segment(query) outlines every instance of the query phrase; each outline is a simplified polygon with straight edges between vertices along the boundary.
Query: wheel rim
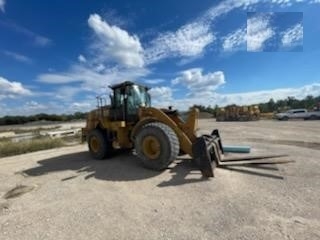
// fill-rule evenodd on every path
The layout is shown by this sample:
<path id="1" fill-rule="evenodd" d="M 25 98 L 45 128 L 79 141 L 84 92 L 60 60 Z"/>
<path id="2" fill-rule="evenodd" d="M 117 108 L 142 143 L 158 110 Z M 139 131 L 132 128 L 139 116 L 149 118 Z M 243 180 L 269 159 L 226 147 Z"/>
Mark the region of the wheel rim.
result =
<path id="1" fill-rule="evenodd" d="M 159 157 L 160 153 L 160 143 L 156 137 L 152 136 L 148 136 L 143 139 L 142 146 L 144 154 L 150 159 L 153 160 Z"/>
<path id="2" fill-rule="evenodd" d="M 95 153 L 99 151 L 100 145 L 97 137 L 96 136 L 92 136 L 94 137 L 91 137 L 90 142 L 90 146 L 92 151 L 95 152 Z"/>

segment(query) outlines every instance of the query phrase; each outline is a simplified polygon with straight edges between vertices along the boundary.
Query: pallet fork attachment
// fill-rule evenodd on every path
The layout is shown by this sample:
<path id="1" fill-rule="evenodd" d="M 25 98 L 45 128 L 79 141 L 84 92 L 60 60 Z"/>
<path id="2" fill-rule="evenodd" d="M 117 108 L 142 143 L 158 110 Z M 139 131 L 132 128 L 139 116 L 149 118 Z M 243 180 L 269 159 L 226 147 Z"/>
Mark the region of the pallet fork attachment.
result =
<path id="1" fill-rule="evenodd" d="M 201 171 L 204 177 L 214 177 L 214 171 L 215 167 L 224 166 L 238 165 L 255 164 L 279 164 L 288 163 L 294 161 L 287 160 L 273 159 L 289 156 L 287 155 L 270 155 L 256 156 L 236 157 L 226 158 L 223 150 L 222 143 L 218 129 L 212 131 L 211 135 L 204 135 L 197 138 L 192 147 L 193 157 L 194 161 Z"/>

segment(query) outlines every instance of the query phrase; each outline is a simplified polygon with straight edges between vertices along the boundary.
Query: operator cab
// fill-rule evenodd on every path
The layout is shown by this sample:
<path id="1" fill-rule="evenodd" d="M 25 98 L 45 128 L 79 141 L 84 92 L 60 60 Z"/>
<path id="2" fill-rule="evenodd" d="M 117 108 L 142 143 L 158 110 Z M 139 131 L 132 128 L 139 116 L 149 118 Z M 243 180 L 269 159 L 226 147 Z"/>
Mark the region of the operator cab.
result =
<path id="1" fill-rule="evenodd" d="M 151 101 L 150 94 L 147 92 L 150 88 L 128 81 L 119 84 L 109 86 L 113 91 L 113 95 L 110 96 L 111 102 L 111 110 L 110 114 L 111 120 L 118 121 L 134 122 L 138 121 L 138 109 L 141 107 L 151 107 Z"/>

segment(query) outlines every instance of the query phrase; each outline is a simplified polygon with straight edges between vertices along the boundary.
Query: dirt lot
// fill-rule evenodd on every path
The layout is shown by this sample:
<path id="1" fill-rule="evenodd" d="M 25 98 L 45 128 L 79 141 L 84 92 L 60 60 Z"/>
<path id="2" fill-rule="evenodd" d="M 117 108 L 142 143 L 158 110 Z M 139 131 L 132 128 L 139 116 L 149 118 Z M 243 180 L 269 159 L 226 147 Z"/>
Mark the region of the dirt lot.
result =
<path id="1" fill-rule="evenodd" d="M 285 122 L 267 121 L 236 123 L 217 123 L 212 120 L 203 120 L 199 122 L 203 131 L 219 128 L 225 144 L 239 143 L 252 146 L 252 154 L 277 153 L 289 153 L 288 159 L 296 162 L 282 165 L 260 165 L 215 169 L 216 177 L 209 180 L 202 179 L 199 171 L 188 161 L 176 160 L 169 169 L 161 173 L 155 172 L 142 168 L 138 160 L 134 156 L 122 155 L 106 161 L 97 161 L 90 159 L 86 145 L 82 145 L 38 152 L 7 158 L 0 158 L 0 239 L 147 239 L 304 239 L 320 239 L 320 134 L 319 121 L 291 121 Z M 24 184 L 26 193 L 13 198 L 5 199 L 13 188 Z"/>

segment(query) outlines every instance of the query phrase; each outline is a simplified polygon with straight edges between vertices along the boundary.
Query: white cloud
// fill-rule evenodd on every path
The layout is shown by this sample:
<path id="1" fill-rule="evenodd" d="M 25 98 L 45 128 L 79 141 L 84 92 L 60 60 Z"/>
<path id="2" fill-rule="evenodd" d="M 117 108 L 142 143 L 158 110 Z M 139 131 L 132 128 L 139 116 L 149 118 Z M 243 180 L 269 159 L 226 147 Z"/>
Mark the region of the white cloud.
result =
<path id="1" fill-rule="evenodd" d="M 70 111 L 73 112 L 79 111 L 82 112 L 86 112 L 90 111 L 96 107 L 96 105 L 92 102 L 94 101 L 87 102 L 89 101 L 84 101 L 82 102 L 73 102 L 70 106 Z"/>
<path id="2" fill-rule="evenodd" d="M 162 83 L 166 81 L 163 79 L 146 79 L 143 81 L 147 84 L 153 84 L 151 85 Z"/>
<path id="3" fill-rule="evenodd" d="M 59 88 L 58 88 L 55 93 L 54 96 L 55 98 L 60 99 L 66 101 L 72 101 L 73 97 L 77 94 L 82 91 L 82 89 L 78 87 L 67 86 L 63 86 Z"/>
<path id="4" fill-rule="evenodd" d="M 4 0 L 0 0 L 0 10 L 3 12 L 5 12 L 5 5 L 6 1 Z"/>
<path id="5" fill-rule="evenodd" d="M 31 95 L 31 91 L 25 88 L 20 82 L 10 81 L 0 76 L 0 99 L 9 98 L 13 98 L 21 96 L 27 96 Z"/>
<path id="6" fill-rule="evenodd" d="M 205 48 L 216 39 L 213 34 L 210 30 L 210 25 L 206 25 L 201 22 L 194 22 L 183 26 L 175 32 L 168 32 L 160 34 L 157 38 L 152 41 L 149 48 L 146 49 L 146 59 L 148 63 L 153 63 L 162 59 L 170 57 L 191 57 L 198 56 L 204 53 Z"/>
<path id="7" fill-rule="evenodd" d="M 313 3 L 320 3 L 320 0 L 225 0 L 223 1 L 222 1 L 218 4 L 212 7 L 202 16 L 201 17 L 202 21 L 205 22 L 209 23 L 213 21 L 218 17 L 229 13 L 234 10 L 238 9 L 245 10 L 248 12 L 254 12 L 255 8 L 256 7 L 260 4 L 264 4 L 269 8 L 274 6 L 287 7 L 292 6 L 290 5 L 297 4 L 306 2 Z"/>
<path id="8" fill-rule="evenodd" d="M 236 104 L 242 105 L 247 104 L 252 104 L 269 101 L 270 97 L 276 100 L 284 99 L 290 96 L 294 97 L 298 99 L 302 99 L 309 95 L 318 96 L 320 95 L 320 83 L 315 83 L 303 86 L 299 88 L 283 88 L 271 90 L 258 91 L 252 92 L 241 93 L 227 94 L 219 94 L 218 99 L 219 105 Z"/>
<path id="9" fill-rule="evenodd" d="M 98 64 L 95 68 L 96 71 L 99 72 L 103 72 L 106 68 L 103 64 Z"/>
<path id="10" fill-rule="evenodd" d="M 222 38 L 223 42 L 222 46 L 224 51 L 227 52 L 238 51 L 243 49 L 245 44 L 247 44 L 247 50 L 255 52 L 264 50 L 266 41 L 276 37 L 276 36 L 280 36 L 281 43 L 278 43 L 280 47 L 290 48 L 295 46 L 302 45 L 303 37 L 303 27 L 301 23 L 295 25 L 282 32 L 276 32 L 276 28 L 273 28 L 272 24 L 271 24 L 273 16 L 279 13 L 256 13 L 251 17 L 247 19 L 247 27 L 242 27 Z M 277 1 L 277 0 L 272 3 L 282 4 L 286 5 L 289 1 Z"/>
<path id="11" fill-rule="evenodd" d="M 255 7 L 259 4 L 264 4 L 269 7 L 272 6 L 288 7 L 294 4 L 305 3 L 320 3 L 320 0 L 223 0 L 225 1 L 220 1 L 220 3 L 212 7 L 201 16 L 197 21 L 201 21 L 209 24 L 213 22 L 217 17 L 224 15 L 236 9 L 240 9 L 249 11 L 253 11 Z"/>
<path id="12" fill-rule="evenodd" d="M 203 21 L 206 22 L 210 22 L 214 20 L 218 17 L 220 16 L 228 13 L 235 9 L 239 8 L 246 9 L 249 7 L 258 3 L 262 1 L 260 0 L 226 0 L 219 3 L 219 4 L 209 9 L 202 17 Z"/>
<path id="13" fill-rule="evenodd" d="M 10 116 L 23 115 L 30 115 L 42 112 L 47 109 L 44 106 L 34 101 L 27 101 L 29 102 L 18 104 L 13 106 L 9 105 L 4 105 L 3 109 L 1 106 L 2 105 L 0 102 L 0 117 L 8 115 Z"/>
<path id="14" fill-rule="evenodd" d="M 17 53 L 9 51 L 3 51 L 3 52 L 5 55 L 10 57 L 18 61 L 29 64 L 33 62 L 32 59 L 24 55 Z"/>
<path id="15" fill-rule="evenodd" d="M 172 80 L 172 84 L 175 85 L 179 84 L 186 87 L 187 88 L 193 93 L 197 93 L 201 94 L 202 92 L 213 91 L 217 89 L 220 86 L 225 83 L 225 80 L 224 73 L 220 71 L 214 72 L 210 72 L 206 74 L 203 74 L 203 70 L 200 68 L 192 68 L 194 69 L 190 69 L 180 72 L 180 76 Z"/>
<path id="16" fill-rule="evenodd" d="M 216 40 L 216 37 L 212 30 L 214 26 L 212 26 L 216 18 L 228 13 L 235 9 L 240 8 L 246 9 L 250 6 L 257 4 L 261 0 L 225 0 L 214 6 L 193 21 L 180 27 L 176 31 L 160 33 L 158 37 L 153 40 L 148 48 L 146 48 L 146 61 L 149 63 L 154 63 L 166 58 L 179 57 L 195 59 L 201 56 L 205 53 L 206 48 Z M 183 63 L 188 61 L 184 59 Z"/>
<path id="17" fill-rule="evenodd" d="M 0 116 L 11 115 L 32 115 L 41 113 L 54 114 L 70 114 L 78 111 L 83 112 L 87 112 L 95 108 L 97 103 L 96 102 L 96 97 L 91 95 L 89 99 L 87 95 L 83 100 L 77 101 L 71 101 L 67 100 L 59 101 L 52 101 L 40 102 L 35 100 L 23 101 L 25 99 L 17 100 L 15 101 L 20 104 L 13 105 L 10 103 L 0 103 Z"/>
<path id="18" fill-rule="evenodd" d="M 316 3 L 320 3 L 320 0 L 227 0 L 220 3 L 221 7 L 216 10 L 221 10 L 219 11 L 215 11 L 221 14 L 221 12 L 225 12 L 231 9 L 232 10 L 235 8 L 241 8 L 245 10 L 252 10 L 252 7 L 257 4 L 263 3 L 265 4 L 269 4 L 266 6 L 274 5 L 285 8 L 285 7 L 289 7 L 295 4 L 304 3 L 308 3 L 312 4 Z"/>
<path id="19" fill-rule="evenodd" d="M 320 3 L 320 0 L 272 0 L 272 3 L 279 5 L 281 6 L 279 7 L 289 7 L 293 5 L 293 4 L 302 3 L 307 3 L 311 4 Z"/>
<path id="20" fill-rule="evenodd" d="M 129 15 L 123 16 L 117 11 L 118 10 L 108 8 L 104 10 L 102 15 L 103 19 L 104 19 L 111 25 L 115 25 L 119 27 L 124 27 L 129 26 L 133 23 L 132 22 L 130 18 L 132 16 L 129 12 Z"/>
<path id="21" fill-rule="evenodd" d="M 143 56 L 143 49 L 139 40 L 135 35 L 130 35 L 125 31 L 115 26 L 111 26 L 98 15 L 94 14 L 89 17 L 88 21 L 89 27 L 95 32 L 95 37 L 91 46 L 88 56 L 78 55 L 78 61 L 79 63 L 71 65 L 69 69 L 63 72 L 51 73 L 45 73 L 38 76 L 37 80 L 44 83 L 55 84 L 60 84 L 77 83 L 79 91 L 91 91 L 95 93 L 99 93 L 109 85 L 127 80 L 136 80 L 137 78 L 146 76 L 150 72 L 143 67 L 144 63 Z"/>
<path id="22" fill-rule="evenodd" d="M 281 34 L 282 36 L 281 43 L 282 41 L 282 46 L 288 48 L 297 46 L 302 45 L 303 37 L 303 27 L 301 23 L 298 23 L 285 31 Z"/>
<path id="23" fill-rule="evenodd" d="M 86 58 L 81 54 L 78 56 L 78 61 L 82 63 L 83 63 L 87 62 Z"/>
<path id="24" fill-rule="evenodd" d="M 35 45 L 42 47 L 45 47 L 51 45 L 52 41 L 48 38 L 38 35 L 34 35 L 34 41 Z"/>
<path id="25" fill-rule="evenodd" d="M 225 37 L 223 39 L 223 50 L 227 52 L 236 51 L 241 50 L 246 48 L 247 36 L 247 31 L 246 27 L 242 27 L 229 34 Z"/>
<path id="26" fill-rule="evenodd" d="M 25 116 L 37 114 L 42 113 L 52 114 L 57 113 L 62 113 L 62 112 L 66 113 L 66 107 L 62 105 L 64 104 L 58 103 L 40 103 L 36 101 L 32 100 L 30 101 L 22 102 L 18 102 L 21 103 L 13 106 L 11 104 L 7 104 L 6 108 L 2 109 L 0 109 L 0 116 L 11 115 L 11 116 L 20 115 L 25 115 Z"/>
<path id="27" fill-rule="evenodd" d="M 0 21 L 1 25 L 7 28 L 12 31 L 14 31 L 25 36 L 29 38 L 33 41 L 33 44 L 39 47 L 46 47 L 51 45 L 52 44 L 52 40 L 46 37 L 34 32 L 30 30 L 11 21 L 7 20 L 2 20 L 4 21 Z"/>
<path id="28" fill-rule="evenodd" d="M 150 89 L 149 92 L 151 96 L 152 104 L 153 106 L 162 107 L 166 108 L 167 107 L 170 105 L 174 104 L 172 96 L 172 89 L 168 87 L 162 86 L 160 87 L 155 87 Z"/>
<path id="29" fill-rule="evenodd" d="M 50 73 L 42 74 L 38 76 L 38 81 L 45 83 L 56 84 L 65 84 L 77 82 L 79 83 L 79 89 L 93 92 L 98 93 L 101 89 L 105 89 L 109 85 L 120 82 L 126 80 L 131 80 L 133 81 L 148 74 L 148 70 L 141 68 L 128 68 L 130 69 L 122 68 L 117 68 L 117 67 L 105 69 L 100 71 L 94 67 L 85 66 L 77 65 L 73 65 L 70 70 L 65 72 L 59 73 Z"/>
<path id="30" fill-rule="evenodd" d="M 282 88 L 270 90 L 248 92 L 228 94 L 220 94 L 213 91 L 209 92 L 199 92 L 199 96 L 192 95 L 185 98 L 174 98 L 171 91 L 171 96 L 169 93 L 165 94 L 165 92 L 170 92 L 170 90 L 166 86 L 165 89 L 157 88 L 155 96 L 157 101 L 152 101 L 154 106 L 161 107 L 166 107 L 172 104 L 176 108 L 180 110 L 186 110 L 195 104 L 207 106 L 209 105 L 213 106 L 217 104 L 220 106 L 224 106 L 232 104 L 245 105 L 255 104 L 264 102 L 268 102 L 272 98 L 276 100 L 284 99 L 290 96 L 298 99 L 302 99 L 309 95 L 318 96 L 320 95 L 320 83 L 315 83 L 307 85 L 297 88 Z M 163 97 L 161 98 L 162 93 Z"/>
<path id="31" fill-rule="evenodd" d="M 47 109 L 48 108 L 44 105 L 37 102 L 33 100 L 29 101 L 27 101 L 24 106 L 24 108 L 34 111 L 42 110 L 40 111 L 42 111 Z"/>
<path id="32" fill-rule="evenodd" d="M 80 81 L 76 78 L 72 78 L 74 77 L 70 74 L 68 73 L 59 73 L 55 74 L 50 73 L 46 74 L 40 74 L 38 77 L 38 79 L 40 82 L 54 84 L 61 84 L 75 82 Z"/>
<path id="33" fill-rule="evenodd" d="M 143 54 L 143 49 L 140 42 L 138 37 L 135 35 L 129 35 L 129 33 L 122 29 L 116 26 L 111 26 L 105 21 L 97 14 L 91 14 L 88 20 L 88 23 L 95 33 L 97 37 L 97 40 L 93 46 L 97 51 L 101 52 L 99 56 L 103 60 L 116 61 L 117 63 L 127 67 L 143 67 L 144 63 Z"/>
<path id="34" fill-rule="evenodd" d="M 275 32 L 271 26 L 270 23 L 271 14 L 265 13 L 267 14 L 261 13 L 263 14 L 257 14 L 247 20 L 247 50 L 255 52 L 259 51 L 263 51 L 264 45 L 266 41 L 274 36 Z"/>
<path id="35" fill-rule="evenodd" d="M 164 86 L 160 87 L 156 87 L 150 89 L 152 90 L 149 91 L 152 96 L 153 97 L 157 98 L 162 97 L 166 99 L 173 97 L 172 96 L 172 92 L 171 88 L 167 87 L 163 87 Z"/>
<path id="36" fill-rule="evenodd" d="M 205 13 L 189 23 L 182 26 L 175 31 L 160 33 L 159 36 L 152 40 L 148 47 L 145 50 L 145 58 L 147 63 L 151 64 L 166 58 L 183 57 L 191 58 L 195 59 L 205 53 L 206 48 L 216 40 L 216 36 L 213 31 L 214 27 L 214 23 L 218 17 L 227 14 L 236 9 L 253 10 L 255 6 L 262 3 L 276 5 L 281 7 L 285 7 L 295 3 L 298 3 L 304 0 L 230 0 L 225 0 L 207 10 Z M 248 41 L 248 51 L 260 51 L 263 47 L 264 42 L 274 35 L 274 31 L 269 25 L 269 21 L 266 16 L 263 18 L 254 18 L 249 21 L 250 26 L 248 30 L 249 34 Z M 243 29 L 239 29 L 239 30 L 227 36 L 224 40 L 224 50 L 227 51 L 240 47 L 244 43 L 245 39 Z"/>

